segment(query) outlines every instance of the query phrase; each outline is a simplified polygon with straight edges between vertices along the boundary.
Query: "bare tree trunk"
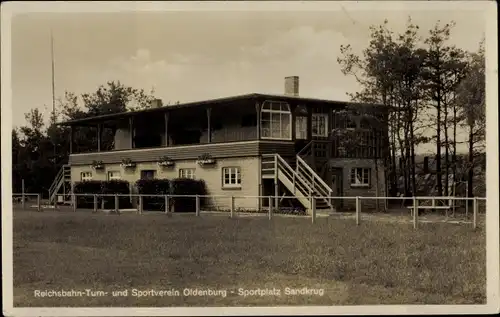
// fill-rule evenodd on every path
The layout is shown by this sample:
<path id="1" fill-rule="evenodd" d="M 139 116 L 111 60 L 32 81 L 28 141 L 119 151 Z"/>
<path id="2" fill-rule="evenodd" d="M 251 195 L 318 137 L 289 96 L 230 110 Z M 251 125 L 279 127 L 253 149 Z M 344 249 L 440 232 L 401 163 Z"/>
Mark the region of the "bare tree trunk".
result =
<path id="1" fill-rule="evenodd" d="M 411 117 L 410 126 L 410 162 L 411 166 L 412 184 L 413 195 L 418 197 L 417 192 L 416 182 L 415 157 L 415 147 L 414 130 L 413 113 L 414 112 L 410 111 L 410 119 Z"/>
<path id="2" fill-rule="evenodd" d="M 441 158 L 441 145 L 442 147 L 441 140 L 441 103 L 440 101 L 441 97 L 439 92 L 438 94 L 437 109 L 437 116 L 436 120 L 437 124 L 436 137 L 436 167 L 437 189 L 437 196 L 442 196 L 443 190 L 442 181 Z"/>
<path id="3" fill-rule="evenodd" d="M 457 175 L 457 124 L 458 126 L 457 117 L 457 107 L 455 102 L 454 101 L 453 108 L 453 143 L 452 156 L 453 166 L 452 164 L 453 172 L 453 183 L 456 189 Z M 456 196 L 456 193 L 452 194 Z"/>
<path id="4" fill-rule="evenodd" d="M 473 197 L 473 187 L 474 165 L 474 133 L 473 129 L 474 127 L 472 123 L 469 127 L 468 153 L 468 161 L 469 165 L 468 178 L 468 197 Z"/>
<path id="5" fill-rule="evenodd" d="M 443 114 L 444 118 L 443 123 L 444 136 L 445 150 L 445 165 L 444 163 L 445 171 L 445 178 L 444 191 L 444 195 L 447 196 L 449 195 L 449 145 L 448 124 L 448 105 L 446 104 L 444 105 Z"/>

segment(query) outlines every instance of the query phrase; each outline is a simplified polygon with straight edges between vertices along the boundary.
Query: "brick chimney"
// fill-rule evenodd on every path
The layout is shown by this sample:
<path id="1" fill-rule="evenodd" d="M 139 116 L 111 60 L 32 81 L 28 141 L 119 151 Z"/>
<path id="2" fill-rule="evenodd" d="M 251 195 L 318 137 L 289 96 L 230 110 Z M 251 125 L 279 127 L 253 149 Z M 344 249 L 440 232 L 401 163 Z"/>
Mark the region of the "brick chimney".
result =
<path id="1" fill-rule="evenodd" d="M 290 96 L 299 96 L 299 77 L 297 76 L 288 76 L 290 77 L 285 77 L 285 95 Z"/>
<path id="2" fill-rule="evenodd" d="M 160 99 L 153 99 L 151 102 L 151 107 L 154 108 L 158 108 L 162 107 L 162 100 Z"/>

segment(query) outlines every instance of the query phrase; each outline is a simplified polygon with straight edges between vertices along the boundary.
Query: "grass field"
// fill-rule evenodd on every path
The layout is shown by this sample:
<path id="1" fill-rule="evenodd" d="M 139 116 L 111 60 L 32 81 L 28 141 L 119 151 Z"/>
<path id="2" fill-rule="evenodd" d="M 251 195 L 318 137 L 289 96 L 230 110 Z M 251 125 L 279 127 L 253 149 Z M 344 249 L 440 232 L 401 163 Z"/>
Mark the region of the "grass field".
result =
<path id="1" fill-rule="evenodd" d="M 438 223 L 424 223 L 415 231 L 411 224 L 370 221 L 363 222 L 357 227 L 352 219 L 318 218 L 314 225 L 309 219 L 276 217 L 271 221 L 264 217 L 252 217 L 229 219 L 225 216 L 208 216 L 176 215 L 169 217 L 160 214 L 139 216 L 134 214 L 111 215 L 80 212 L 48 212 L 14 211 L 14 303 L 15 307 L 58 306 L 255 306 L 280 305 L 353 305 L 376 304 L 484 304 L 486 300 L 485 235 L 484 226 L 474 231 L 469 226 Z M 109 292 L 105 295 L 96 293 L 91 296 L 67 297 L 36 297 L 35 290 L 77 290 L 83 292 L 87 290 Z M 183 288 L 196 289 L 226 289 L 228 296 L 182 296 Z M 134 296 L 132 289 L 156 291 L 178 289 L 181 296 Z M 280 296 L 239 296 L 240 288 L 246 291 L 256 289 L 280 289 Z M 285 295 L 286 287 L 295 288 L 324 289 L 324 295 Z M 111 292 L 128 290 L 127 296 Z"/>

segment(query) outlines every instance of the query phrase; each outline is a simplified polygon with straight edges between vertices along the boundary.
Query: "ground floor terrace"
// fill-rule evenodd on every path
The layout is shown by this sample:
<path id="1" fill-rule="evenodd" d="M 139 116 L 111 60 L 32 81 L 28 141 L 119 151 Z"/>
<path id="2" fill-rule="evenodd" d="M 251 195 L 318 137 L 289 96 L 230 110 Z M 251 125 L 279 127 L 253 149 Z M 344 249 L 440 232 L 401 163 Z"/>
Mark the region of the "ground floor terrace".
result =
<path id="1" fill-rule="evenodd" d="M 140 179 L 157 178 L 161 179 L 192 178 L 204 181 L 213 206 L 228 210 L 230 206 L 230 196 L 238 196 L 234 203 L 236 209 L 256 210 L 269 205 L 269 200 L 261 197 L 266 196 L 282 196 L 278 202 L 274 201 L 272 205 L 293 207 L 298 203 L 284 197 L 291 197 L 295 194 L 278 179 L 264 179 L 263 174 L 262 155 L 269 154 L 278 154 L 294 166 L 295 156 L 294 143 L 290 141 L 255 140 L 222 144 L 210 144 L 168 147 L 148 149 L 138 149 L 72 154 L 69 159 L 72 183 L 89 180 L 113 180 L 120 179 L 129 182 L 131 193 L 137 193 L 135 183 Z M 335 197 L 376 196 L 384 196 L 386 192 L 385 172 L 382 165 L 376 166 L 371 159 L 331 159 L 323 171 L 318 171 L 318 175 L 333 189 L 331 196 Z M 335 209 L 355 209 L 355 200 L 335 200 Z M 363 207 L 374 207 L 376 201 L 366 201 Z"/>

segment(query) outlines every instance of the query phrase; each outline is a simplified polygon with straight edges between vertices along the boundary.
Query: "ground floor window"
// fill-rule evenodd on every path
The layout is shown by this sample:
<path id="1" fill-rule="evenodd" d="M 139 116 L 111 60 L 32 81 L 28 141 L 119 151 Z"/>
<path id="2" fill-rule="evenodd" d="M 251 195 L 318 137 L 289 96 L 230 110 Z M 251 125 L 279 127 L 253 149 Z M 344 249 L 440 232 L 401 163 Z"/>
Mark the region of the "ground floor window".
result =
<path id="1" fill-rule="evenodd" d="M 82 172 L 81 175 L 81 181 L 88 181 L 92 180 L 92 172 Z"/>
<path id="2" fill-rule="evenodd" d="M 108 180 L 120 180 L 121 178 L 121 173 L 118 171 L 108 171 L 107 176 Z"/>
<path id="3" fill-rule="evenodd" d="M 223 188 L 240 188 L 241 186 L 241 172 L 239 167 L 224 167 L 222 172 L 223 174 Z"/>
<path id="4" fill-rule="evenodd" d="M 141 179 L 155 179 L 156 174 L 156 170 L 141 170 Z"/>
<path id="5" fill-rule="evenodd" d="M 369 168 L 352 168 L 351 171 L 351 186 L 356 187 L 369 187 L 370 185 L 370 175 L 371 169 Z"/>
<path id="6" fill-rule="evenodd" d="M 195 179 L 195 169 L 193 168 L 184 168 L 179 170 L 179 178 L 190 179 Z"/>

